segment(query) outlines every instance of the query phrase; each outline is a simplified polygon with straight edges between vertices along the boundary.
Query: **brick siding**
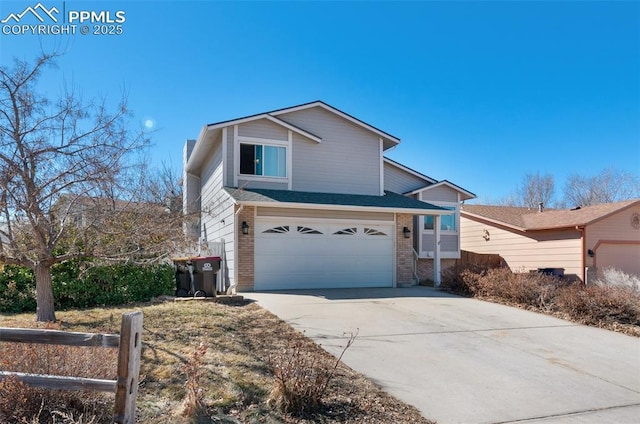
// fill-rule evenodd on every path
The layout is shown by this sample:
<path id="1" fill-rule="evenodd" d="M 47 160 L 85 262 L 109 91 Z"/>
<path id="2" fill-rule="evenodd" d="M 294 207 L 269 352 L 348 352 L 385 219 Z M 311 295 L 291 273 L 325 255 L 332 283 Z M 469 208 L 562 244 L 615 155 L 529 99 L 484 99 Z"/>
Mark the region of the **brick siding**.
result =
<path id="1" fill-rule="evenodd" d="M 237 288 L 238 291 L 254 291 L 254 266 L 255 226 L 254 224 L 255 208 L 251 206 L 245 206 L 240 212 L 237 217 L 236 223 L 237 241 L 237 273 L 238 277 Z M 249 234 L 245 235 L 242 232 L 242 221 L 246 221 L 249 226 Z"/>

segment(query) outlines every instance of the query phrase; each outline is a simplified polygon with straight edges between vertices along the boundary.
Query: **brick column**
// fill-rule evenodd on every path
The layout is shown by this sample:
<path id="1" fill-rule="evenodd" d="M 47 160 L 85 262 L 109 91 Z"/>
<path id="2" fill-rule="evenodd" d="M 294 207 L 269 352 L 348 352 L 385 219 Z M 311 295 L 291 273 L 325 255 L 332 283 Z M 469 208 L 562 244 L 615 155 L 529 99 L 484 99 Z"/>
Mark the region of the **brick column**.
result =
<path id="1" fill-rule="evenodd" d="M 238 275 L 237 288 L 238 291 L 254 291 L 254 255 L 255 225 L 254 220 L 255 212 L 255 208 L 251 206 L 245 206 L 236 217 L 237 251 L 237 277 Z M 246 235 L 242 233 L 242 221 L 246 221 L 249 226 L 249 234 Z"/>
<path id="2" fill-rule="evenodd" d="M 396 219 L 396 285 L 399 286 L 414 285 L 413 268 L 413 230 L 413 216 L 409 214 L 397 214 Z M 412 232 L 410 238 L 405 238 L 403 231 L 404 227 L 408 227 Z"/>

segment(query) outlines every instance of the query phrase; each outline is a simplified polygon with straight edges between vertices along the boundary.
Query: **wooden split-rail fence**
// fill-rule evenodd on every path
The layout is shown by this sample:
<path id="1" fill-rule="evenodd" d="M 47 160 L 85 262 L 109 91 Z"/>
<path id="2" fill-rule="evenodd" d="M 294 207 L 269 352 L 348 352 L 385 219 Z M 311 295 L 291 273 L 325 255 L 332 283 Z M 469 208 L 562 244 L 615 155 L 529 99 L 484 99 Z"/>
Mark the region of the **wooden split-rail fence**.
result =
<path id="1" fill-rule="evenodd" d="M 135 408 L 138 389 L 138 384 L 142 339 L 141 341 L 143 317 L 142 311 L 123 314 L 120 335 L 70 332 L 54 330 L 11 328 L 0 328 L 0 342 L 7 342 L 96 347 L 118 348 L 117 380 L 111 380 L 77 377 L 32 374 L 4 371 L 0 371 L 0 379 L 15 376 L 23 383 L 33 387 L 53 389 L 103 391 L 115 393 L 114 423 L 131 424 L 135 423 Z"/>

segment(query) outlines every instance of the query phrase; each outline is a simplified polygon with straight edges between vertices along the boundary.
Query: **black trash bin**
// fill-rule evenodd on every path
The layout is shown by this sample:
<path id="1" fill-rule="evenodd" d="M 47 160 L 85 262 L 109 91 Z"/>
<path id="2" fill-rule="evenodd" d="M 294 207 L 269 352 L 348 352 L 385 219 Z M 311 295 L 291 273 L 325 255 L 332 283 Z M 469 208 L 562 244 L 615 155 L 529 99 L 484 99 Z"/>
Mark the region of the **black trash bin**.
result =
<path id="1" fill-rule="evenodd" d="M 561 278 L 565 277 L 564 276 L 564 268 L 538 268 L 537 271 L 538 272 L 545 275 L 550 276 Z"/>
<path id="2" fill-rule="evenodd" d="M 213 257 L 175 258 L 173 261 L 176 268 L 176 297 L 216 297 L 216 273 L 220 268 L 220 257 Z"/>
<path id="3" fill-rule="evenodd" d="M 216 274 L 220 267 L 220 257 L 204 257 L 192 258 L 192 261 L 194 269 L 194 277 L 195 289 L 194 296 L 199 297 L 216 297 Z"/>
<path id="4" fill-rule="evenodd" d="M 191 287 L 190 275 L 187 264 L 188 260 L 186 259 L 174 259 L 174 264 L 176 268 L 176 288 L 175 297 L 188 297 L 191 291 Z"/>

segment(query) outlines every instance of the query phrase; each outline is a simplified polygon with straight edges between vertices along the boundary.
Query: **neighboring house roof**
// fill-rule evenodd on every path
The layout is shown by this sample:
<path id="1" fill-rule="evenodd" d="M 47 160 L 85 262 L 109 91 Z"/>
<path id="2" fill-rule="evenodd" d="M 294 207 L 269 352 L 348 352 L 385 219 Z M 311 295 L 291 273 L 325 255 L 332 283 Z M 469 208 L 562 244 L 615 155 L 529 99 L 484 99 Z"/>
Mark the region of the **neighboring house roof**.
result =
<path id="1" fill-rule="evenodd" d="M 317 208 L 326 209 L 350 209 L 419 214 L 433 214 L 437 215 L 450 213 L 449 210 L 412 198 L 395 193 L 386 191 L 384 196 L 370 195 L 356 195 L 348 194 L 307 192 L 280 190 L 236 188 L 225 187 L 225 191 L 233 198 L 236 203 L 255 206 L 298 207 L 302 205 L 312 205 Z"/>
<path id="2" fill-rule="evenodd" d="M 627 201 L 608 203 L 573 209 L 556 210 L 552 209 L 540 212 L 536 209 L 517 207 L 481 205 L 462 205 L 461 215 L 473 218 L 478 218 L 524 231 L 532 231 L 575 227 L 591 224 L 608 216 L 633 206 L 640 204 L 640 199 L 632 199 Z"/>

